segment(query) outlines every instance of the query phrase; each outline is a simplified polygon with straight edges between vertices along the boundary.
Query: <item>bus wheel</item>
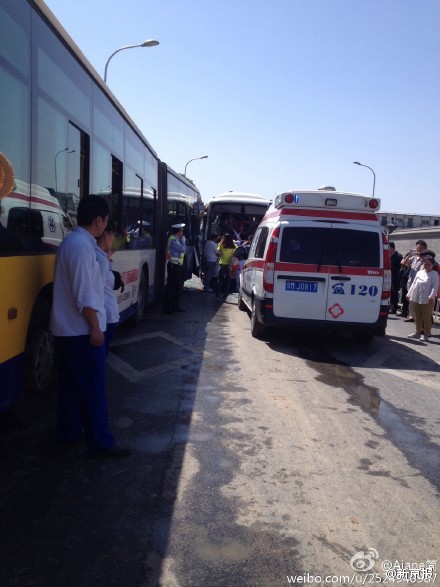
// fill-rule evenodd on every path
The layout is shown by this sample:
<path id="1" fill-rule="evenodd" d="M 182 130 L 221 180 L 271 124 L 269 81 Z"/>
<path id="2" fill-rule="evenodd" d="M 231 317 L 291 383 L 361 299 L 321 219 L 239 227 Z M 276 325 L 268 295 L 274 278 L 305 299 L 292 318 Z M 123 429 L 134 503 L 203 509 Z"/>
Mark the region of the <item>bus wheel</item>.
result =
<path id="1" fill-rule="evenodd" d="M 192 274 L 192 272 L 191 271 L 188 275 L 188 263 L 187 258 L 185 255 L 183 265 L 181 269 L 181 277 L 182 275 L 181 282 L 181 288 L 183 289 L 185 281 L 191 278 Z"/>
<path id="2" fill-rule="evenodd" d="M 43 328 L 37 328 L 32 334 L 26 348 L 25 369 L 25 376 L 26 388 L 32 392 L 41 393 L 46 391 L 53 379 L 55 350 L 54 340 L 50 332 Z"/>
<path id="3" fill-rule="evenodd" d="M 139 283 L 137 303 L 137 310 L 131 321 L 132 325 L 139 326 L 143 320 L 148 300 L 148 293 L 149 287 L 148 278 L 144 270 L 143 272 L 142 270 Z"/>
<path id="4" fill-rule="evenodd" d="M 256 314 L 256 304 L 254 299 L 252 303 L 251 320 L 251 332 L 252 336 L 258 339 L 262 338 L 264 335 L 266 331 L 266 329 L 263 325 L 258 322 Z"/>

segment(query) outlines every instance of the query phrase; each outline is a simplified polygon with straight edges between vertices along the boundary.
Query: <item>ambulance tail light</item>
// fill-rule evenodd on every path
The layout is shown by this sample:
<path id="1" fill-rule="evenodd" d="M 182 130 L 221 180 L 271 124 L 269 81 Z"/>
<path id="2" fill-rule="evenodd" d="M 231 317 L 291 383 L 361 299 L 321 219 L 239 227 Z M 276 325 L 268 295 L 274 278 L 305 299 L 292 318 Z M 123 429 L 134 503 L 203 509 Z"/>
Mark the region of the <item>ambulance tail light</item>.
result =
<path id="1" fill-rule="evenodd" d="M 276 227 L 273 232 L 268 246 L 266 257 L 264 265 L 263 278 L 263 289 L 269 292 L 273 292 L 274 284 L 275 264 L 277 249 L 279 238 L 279 227 Z"/>
<path id="2" fill-rule="evenodd" d="M 389 252 L 389 247 L 386 235 L 382 232 L 383 252 L 383 263 L 384 271 L 383 286 L 381 298 L 383 300 L 389 299 L 391 295 L 391 264 Z"/>
<path id="3" fill-rule="evenodd" d="M 384 273 L 383 287 L 381 299 L 389 299 L 391 294 L 391 271 L 389 270 L 385 270 Z"/>

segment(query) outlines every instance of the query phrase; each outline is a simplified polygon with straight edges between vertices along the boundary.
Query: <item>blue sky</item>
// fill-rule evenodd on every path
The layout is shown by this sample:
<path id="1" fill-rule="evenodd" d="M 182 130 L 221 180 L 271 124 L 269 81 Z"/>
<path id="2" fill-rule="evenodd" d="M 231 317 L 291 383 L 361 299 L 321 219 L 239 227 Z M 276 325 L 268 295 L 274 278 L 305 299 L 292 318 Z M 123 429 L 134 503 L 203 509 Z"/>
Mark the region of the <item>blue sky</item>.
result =
<path id="1" fill-rule="evenodd" d="M 440 64 L 440 0 L 111 0 L 46 0 L 47 4 L 95 68 L 103 75 L 106 61 L 115 49 L 152 38 L 161 41 L 158 47 L 124 50 L 110 61 L 106 82 L 162 159 L 182 173 L 188 160 L 204 155 L 209 158 L 188 164 L 187 175 L 197 184 L 205 201 L 211 196 L 227 190 L 254 192 L 270 197 L 290 189 L 311 189 L 330 184 L 340 190 L 372 194 L 373 176 L 370 170 L 352 164 L 356 160 L 373 168 L 376 174 L 376 196 L 382 198 L 382 211 L 440 214 Z"/>

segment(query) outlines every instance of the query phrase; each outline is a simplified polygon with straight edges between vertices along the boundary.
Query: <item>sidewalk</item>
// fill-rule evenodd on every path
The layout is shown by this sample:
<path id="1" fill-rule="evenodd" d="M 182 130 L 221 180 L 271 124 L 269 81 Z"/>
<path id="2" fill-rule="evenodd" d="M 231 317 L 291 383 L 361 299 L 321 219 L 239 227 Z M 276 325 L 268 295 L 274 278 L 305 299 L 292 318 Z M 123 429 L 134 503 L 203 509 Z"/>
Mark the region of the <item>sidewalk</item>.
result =
<path id="1" fill-rule="evenodd" d="M 109 354 L 107 390 L 111 428 L 119 443 L 132 447 L 133 456 L 116 459 L 88 459 L 84 442 L 63 450 L 55 442 L 55 398 L 50 398 L 40 419 L 29 427 L 1 429 L 0 434 L 0 456 L 2 464 L 0 486 L 2 530 L 0 538 L 2 557 L 0 584 L 30 586 L 58 584 L 67 587 L 139 585 L 160 567 L 160 561 L 148 555 L 152 551 L 165 553 L 174 501 L 176 497 L 185 444 L 189 434 L 193 403 L 200 380 L 202 363 L 212 357 L 203 384 L 207 386 L 218 362 L 213 352 L 222 338 L 222 324 L 225 312 L 237 310 L 235 305 L 215 303 L 214 294 L 203 293 L 199 278 L 186 282 L 181 302 L 187 312 L 170 315 L 162 314 L 159 307 L 150 307 L 141 326 L 137 330 L 125 325 L 119 327 Z"/>

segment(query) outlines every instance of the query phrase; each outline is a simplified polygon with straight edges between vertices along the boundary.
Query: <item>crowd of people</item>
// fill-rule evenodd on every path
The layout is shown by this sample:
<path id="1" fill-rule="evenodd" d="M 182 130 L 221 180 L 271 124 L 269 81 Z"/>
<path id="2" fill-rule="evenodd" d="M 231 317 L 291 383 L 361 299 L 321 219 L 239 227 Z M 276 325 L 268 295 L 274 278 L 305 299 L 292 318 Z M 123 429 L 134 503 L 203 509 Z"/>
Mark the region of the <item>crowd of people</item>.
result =
<path id="1" fill-rule="evenodd" d="M 394 242 L 390 242 L 391 282 L 390 314 L 401 316 L 405 322 L 412 322 L 415 326 L 415 331 L 409 335 L 410 338 L 428 341 L 431 335 L 434 307 L 440 295 L 440 266 L 435 259 L 436 255 L 423 240 L 417 240 L 415 248 L 403 256 L 396 250 Z M 207 292 L 214 292 L 217 300 L 222 296 L 225 300 L 230 292 L 235 290 L 239 283 L 239 274 L 249 251 L 252 238 L 232 231 L 228 226 L 223 234 L 212 233 L 204 245 L 202 269 L 203 290 Z"/>
<path id="2" fill-rule="evenodd" d="M 410 251 L 404 256 L 395 250 L 395 243 L 389 242 L 390 252 L 392 283 L 390 306 L 390 314 L 395 314 L 403 317 L 405 322 L 414 322 L 415 329 L 408 337 L 426 342 L 430 339 L 433 320 L 433 313 L 436 302 L 440 295 L 440 267 L 435 258 L 435 252 L 429 249 L 427 243 L 423 240 L 418 240 L 415 245 L 415 249 Z M 399 297 L 401 303 L 399 312 Z"/>
<path id="3" fill-rule="evenodd" d="M 440 266 L 435 259 L 436 255 L 423 240 L 418 240 L 414 248 L 404 256 L 396 250 L 394 242 L 390 242 L 391 282 L 390 314 L 401 316 L 405 322 L 414 322 L 415 330 L 408 337 L 428 341 L 431 335 L 434 307 L 440 295 Z M 234 292 L 238 286 L 240 271 L 249 252 L 252 236 L 247 237 L 242 233 L 238 234 L 230 222 L 224 226 L 223 234 L 212 232 L 209 239 L 205 242 L 202 260 L 202 273 L 203 291 L 214 292 L 217 300 L 222 296 L 225 300 L 230 292 Z"/>
<path id="4" fill-rule="evenodd" d="M 248 255 L 252 239 L 252 235 L 247 236 L 244 232 L 239 233 L 234 229 L 231 221 L 229 225 L 224 226 L 224 231 L 219 234 L 215 231 L 211 233 L 209 239 L 205 242 L 202 260 L 202 274 L 203 290 L 206 292 L 215 292 L 215 299 L 226 299 L 230 293 L 236 292 L 239 285 L 239 278 L 241 269 Z"/>
<path id="5" fill-rule="evenodd" d="M 60 361 L 60 375 L 58 389 L 58 441 L 63 444 L 77 442 L 83 435 L 90 454 L 102 456 L 128 456 L 131 449 L 118 445 L 109 429 L 105 384 L 106 374 L 106 358 L 109 343 L 120 319 L 114 290 L 124 287 L 120 275 L 112 270 L 112 249 L 113 235 L 109 218 L 109 207 L 105 199 L 98 196 L 89 196 L 82 199 L 78 208 L 78 227 L 60 245 L 56 253 L 51 330 L 57 341 Z M 417 240 L 415 247 L 404 256 L 396 251 L 394 242 L 389 242 L 392 282 L 390 314 L 396 314 L 414 324 L 414 332 L 408 336 L 412 339 L 428 341 L 431 335 L 434 306 L 440 294 L 439 266 L 435 259 L 435 254 L 423 240 Z M 212 233 L 204 246 L 202 273 L 204 292 L 215 292 L 215 299 L 226 298 L 236 285 L 241 268 L 248 255 L 252 237 L 242 233 L 231 235 L 227 226 L 223 234 Z M 164 297 L 164 313 L 184 311 L 178 304 L 182 287 L 182 268 L 186 245 L 183 233 L 184 224 L 180 223 L 172 226 L 167 245 L 167 262 L 168 280 Z"/>

